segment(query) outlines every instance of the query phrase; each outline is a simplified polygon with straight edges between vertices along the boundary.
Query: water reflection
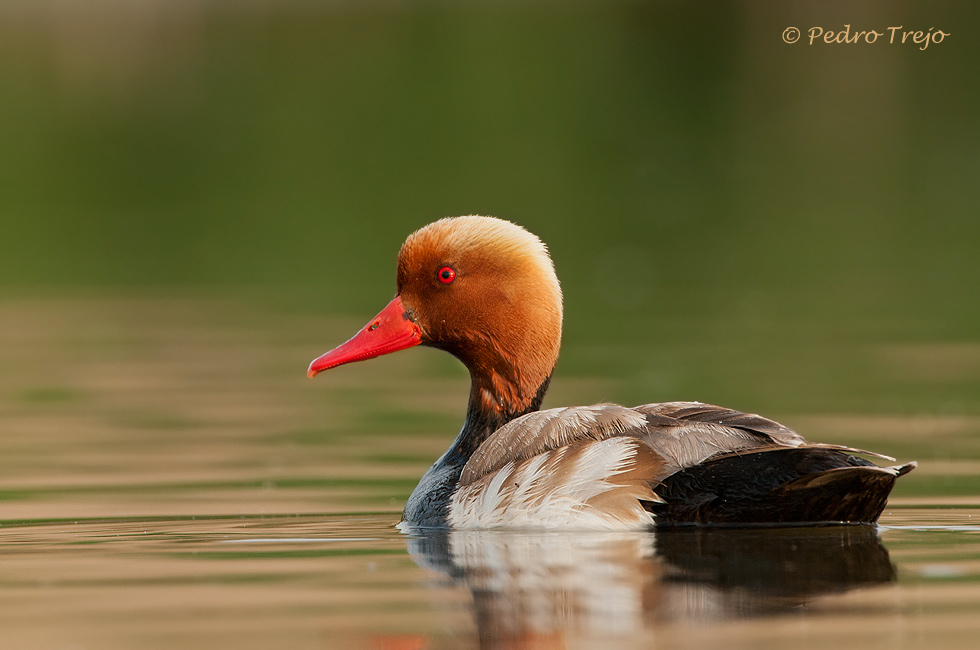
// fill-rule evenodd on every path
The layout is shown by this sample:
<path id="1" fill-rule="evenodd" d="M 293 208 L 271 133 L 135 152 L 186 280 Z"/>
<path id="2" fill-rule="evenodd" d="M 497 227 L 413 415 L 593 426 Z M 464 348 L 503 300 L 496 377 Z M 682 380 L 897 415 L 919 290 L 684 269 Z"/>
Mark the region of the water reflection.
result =
<path id="1" fill-rule="evenodd" d="M 441 573 L 452 586 L 464 586 L 471 591 L 481 647 L 551 647 L 566 636 L 635 634 L 662 622 L 733 618 L 792 611 L 820 596 L 892 581 L 896 573 L 874 527 L 862 526 L 815 527 L 732 529 L 684 528 L 645 533 L 588 533 L 473 531 L 432 532 L 407 529 L 409 553 L 419 565 Z"/>
<path id="2" fill-rule="evenodd" d="M 826 526 L 818 527 L 732 529 L 687 529 L 662 531 L 656 534 L 656 555 L 665 565 L 665 588 L 671 592 L 667 614 L 672 617 L 687 618 L 746 616 L 792 610 L 820 596 L 893 581 L 896 573 L 874 526 Z M 677 608 L 682 594 L 688 594 L 686 606 Z"/>

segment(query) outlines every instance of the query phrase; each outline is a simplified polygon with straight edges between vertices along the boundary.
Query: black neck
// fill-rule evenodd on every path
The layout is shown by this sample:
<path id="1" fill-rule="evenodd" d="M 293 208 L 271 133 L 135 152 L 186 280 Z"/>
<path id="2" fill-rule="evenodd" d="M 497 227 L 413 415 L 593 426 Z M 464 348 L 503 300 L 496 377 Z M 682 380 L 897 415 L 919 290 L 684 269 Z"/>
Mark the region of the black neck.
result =
<path id="1" fill-rule="evenodd" d="M 447 463 L 463 465 L 483 442 L 494 432 L 509 422 L 523 415 L 539 410 L 545 394 L 550 383 L 550 374 L 538 389 L 535 396 L 527 407 L 522 410 L 512 412 L 488 411 L 475 396 L 475 391 L 471 391 L 466 417 L 462 430 L 453 444 L 447 452 L 444 459 Z"/>

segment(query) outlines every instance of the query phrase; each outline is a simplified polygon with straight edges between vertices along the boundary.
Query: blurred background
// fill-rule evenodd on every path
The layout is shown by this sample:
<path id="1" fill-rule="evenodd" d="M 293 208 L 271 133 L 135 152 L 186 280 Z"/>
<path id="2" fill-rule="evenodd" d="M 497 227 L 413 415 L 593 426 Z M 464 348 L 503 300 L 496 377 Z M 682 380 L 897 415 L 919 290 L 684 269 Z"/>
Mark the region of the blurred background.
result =
<path id="1" fill-rule="evenodd" d="M 637 1 L 434 2 L 293 0 L 4 0 L 0 5 L 0 332 L 0 517 L 398 509 L 419 476 L 459 430 L 468 386 L 461 366 L 436 350 L 416 350 L 305 380 L 308 361 L 347 338 L 393 296 L 395 255 L 408 232 L 447 214 L 490 214 L 523 224 L 550 245 L 567 300 L 563 352 L 546 405 L 695 399 L 776 416 L 814 440 L 859 445 L 926 463 L 901 483 L 898 495 L 956 497 L 980 490 L 980 84 L 980 8 L 967 3 L 837 2 L 676 3 Z M 809 27 L 839 30 L 939 29 L 951 34 L 938 44 L 806 44 Z M 781 39 L 789 25 L 805 32 L 795 45 Z"/>

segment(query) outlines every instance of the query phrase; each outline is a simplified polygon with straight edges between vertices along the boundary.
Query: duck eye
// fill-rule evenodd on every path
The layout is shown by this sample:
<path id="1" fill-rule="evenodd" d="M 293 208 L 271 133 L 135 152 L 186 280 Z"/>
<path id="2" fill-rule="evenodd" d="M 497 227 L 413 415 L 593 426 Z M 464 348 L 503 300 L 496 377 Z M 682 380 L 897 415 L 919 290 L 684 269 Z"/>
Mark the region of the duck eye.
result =
<path id="1" fill-rule="evenodd" d="M 452 267 L 448 266 L 443 266 L 437 273 L 437 277 L 440 282 L 444 284 L 450 284 L 455 280 L 456 276 L 456 271 Z"/>

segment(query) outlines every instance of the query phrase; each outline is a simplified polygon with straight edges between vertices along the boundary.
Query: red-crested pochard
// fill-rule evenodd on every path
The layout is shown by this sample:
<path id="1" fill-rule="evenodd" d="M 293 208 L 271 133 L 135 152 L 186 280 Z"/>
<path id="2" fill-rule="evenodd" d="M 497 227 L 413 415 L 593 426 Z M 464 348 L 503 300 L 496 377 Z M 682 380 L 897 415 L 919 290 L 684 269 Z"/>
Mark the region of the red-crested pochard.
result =
<path id="1" fill-rule="evenodd" d="M 403 520 L 411 525 L 466 528 L 519 527 L 550 528 L 633 529 L 672 523 L 729 524 L 826 522 L 875 522 L 897 477 L 914 469 L 915 463 L 881 468 L 851 453 L 867 453 L 841 446 L 806 443 L 798 433 L 760 416 L 696 402 L 672 402 L 627 408 L 613 403 L 538 411 L 558 357 L 562 325 L 562 294 L 547 248 L 536 236 L 508 221 L 482 216 L 465 216 L 438 220 L 408 236 L 398 256 L 396 297 L 350 340 L 313 361 L 307 375 L 418 345 L 444 349 L 458 358 L 471 372 L 471 389 L 465 422 L 454 444 L 424 475 L 405 506 Z"/>

